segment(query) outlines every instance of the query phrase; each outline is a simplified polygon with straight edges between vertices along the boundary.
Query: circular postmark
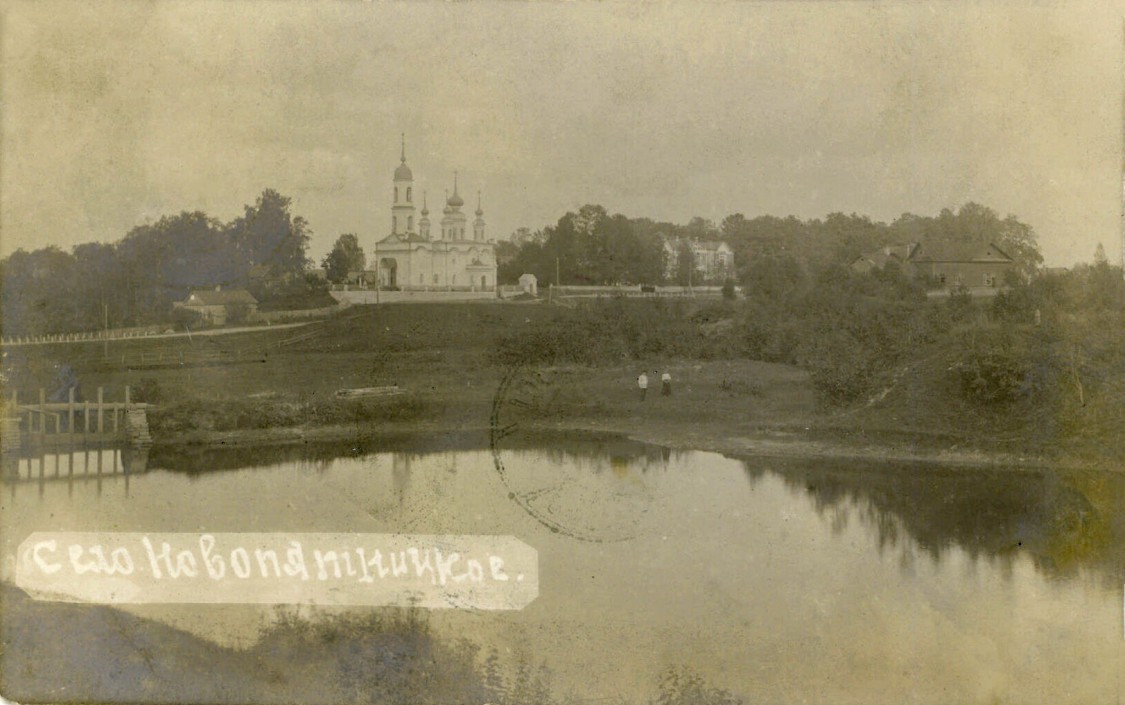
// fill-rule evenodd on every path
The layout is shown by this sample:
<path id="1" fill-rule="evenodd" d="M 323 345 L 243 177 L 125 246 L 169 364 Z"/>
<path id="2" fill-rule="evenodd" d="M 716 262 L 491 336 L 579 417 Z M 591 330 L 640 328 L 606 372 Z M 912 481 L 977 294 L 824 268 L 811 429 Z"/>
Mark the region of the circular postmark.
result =
<path id="1" fill-rule="evenodd" d="M 641 522 L 652 504 L 651 488 L 637 477 L 627 460 L 613 454 L 602 445 L 585 443 L 570 434 L 542 434 L 542 422 L 556 419 L 565 406 L 575 401 L 567 395 L 568 375 L 552 369 L 512 366 L 505 370 L 493 398 L 490 419 L 490 445 L 495 469 L 511 500 L 542 526 L 554 533 L 585 542 L 608 543 L 631 540 L 638 535 Z"/>

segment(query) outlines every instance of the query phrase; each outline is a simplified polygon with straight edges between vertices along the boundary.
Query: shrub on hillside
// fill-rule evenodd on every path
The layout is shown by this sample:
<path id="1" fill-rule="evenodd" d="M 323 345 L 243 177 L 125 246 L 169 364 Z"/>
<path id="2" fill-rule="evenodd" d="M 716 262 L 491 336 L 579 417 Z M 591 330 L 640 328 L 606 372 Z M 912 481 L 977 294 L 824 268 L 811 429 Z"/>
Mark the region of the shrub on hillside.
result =
<path id="1" fill-rule="evenodd" d="M 1011 327 L 985 328 L 978 326 L 963 332 L 959 346 L 959 353 L 952 368 L 958 378 L 962 395 L 968 400 L 981 405 L 1008 404 L 1022 400 L 1045 401 L 1052 387 L 1059 379 L 1058 361 L 1053 350 L 1053 341 L 1047 336 Z"/>
<path id="2" fill-rule="evenodd" d="M 926 300 L 897 279 L 858 275 L 842 267 L 830 267 L 818 276 L 814 287 L 783 310 L 791 316 L 790 323 L 779 326 L 776 337 L 786 334 L 794 339 L 792 354 L 795 362 L 809 371 L 815 389 L 821 400 L 833 404 L 847 403 L 873 392 L 895 368 L 911 359 L 923 345 L 935 339 L 940 330 L 940 318 Z"/>
<path id="3" fill-rule="evenodd" d="M 585 305 L 552 319 L 537 319 L 500 336 L 491 356 L 493 361 L 501 365 L 575 363 L 588 365 L 654 357 L 698 357 L 705 346 L 704 335 L 699 324 L 691 316 L 693 306 L 679 301 L 669 301 L 661 299 L 636 301 L 614 299 Z"/>

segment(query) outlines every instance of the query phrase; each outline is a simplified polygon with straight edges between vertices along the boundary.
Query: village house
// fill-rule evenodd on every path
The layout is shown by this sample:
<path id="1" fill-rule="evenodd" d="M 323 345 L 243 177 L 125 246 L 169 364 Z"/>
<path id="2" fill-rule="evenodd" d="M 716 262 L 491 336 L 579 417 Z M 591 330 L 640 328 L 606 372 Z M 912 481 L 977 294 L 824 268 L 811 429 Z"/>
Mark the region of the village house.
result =
<path id="1" fill-rule="evenodd" d="M 923 277 L 933 288 L 955 288 L 959 287 L 996 289 L 1002 285 L 1005 273 L 1012 269 L 1015 261 L 992 242 L 985 245 L 970 245 L 946 248 L 932 252 L 920 247 L 915 252 L 910 260 L 918 275 Z"/>
<path id="2" fill-rule="evenodd" d="M 899 266 L 902 272 L 908 276 L 913 277 L 916 271 L 913 265 L 910 261 L 911 257 L 921 246 L 917 243 L 912 243 L 905 245 L 887 245 L 880 249 L 860 256 L 851 262 L 850 267 L 860 273 L 867 273 L 876 269 L 883 269 L 888 263 L 892 262 Z"/>
<path id="3" fill-rule="evenodd" d="M 849 267 L 858 272 L 865 273 L 875 269 L 881 269 L 891 262 L 897 264 L 905 275 L 912 278 L 921 278 L 929 289 L 950 289 L 962 287 L 981 294 L 991 293 L 1003 284 L 1004 276 L 1014 265 L 1014 260 L 994 243 L 957 245 L 931 250 L 917 243 L 911 243 L 906 245 L 888 245 L 876 251 L 864 254 L 851 262 Z"/>
<path id="4" fill-rule="evenodd" d="M 235 322 L 252 318 L 257 312 L 258 301 L 246 289 L 222 289 L 220 285 L 213 288 L 193 291 L 183 301 L 173 303 L 174 309 L 185 309 L 198 313 L 202 321 L 210 325 L 225 325 L 228 320 Z"/>
<path id="5" fill-rule="evenodd" d="M 713 240 L 695 240 L 665 237 L 663 241 L 665 266 L 665 276 L 670 280 L 675 278 L 678 272 L 680 253 L 685 244 L 690 248 L 698 280 L 693 276 L 693 283 L 721 283 L 734 274 L 734 252 L 726 242 Z"/>

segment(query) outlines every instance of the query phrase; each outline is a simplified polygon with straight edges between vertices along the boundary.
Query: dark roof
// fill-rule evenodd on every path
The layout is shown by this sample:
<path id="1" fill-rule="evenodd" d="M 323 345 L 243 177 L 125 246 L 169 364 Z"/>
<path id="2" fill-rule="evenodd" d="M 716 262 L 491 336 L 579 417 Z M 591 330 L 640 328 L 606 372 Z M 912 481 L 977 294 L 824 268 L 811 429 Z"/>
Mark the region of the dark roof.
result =
<path id="1" fill-rule="evenodd" d="M 949 245 L 933 251 L 921 247 L 912 255 L 912 259 L 916 261 L 953 262 L 1011 262 L 1012 258 L 992 242 L 984 245 L 976 244 Z"/>
<path id="2" fill-rule="evenodd" d="M 244 304 L 255 305 L 259 302 L 245 289 L 231 289 L 221 290 L 207 289 L 194 291 L 189 294 L 185 302 L 211 306 L 216 305 Z"/>

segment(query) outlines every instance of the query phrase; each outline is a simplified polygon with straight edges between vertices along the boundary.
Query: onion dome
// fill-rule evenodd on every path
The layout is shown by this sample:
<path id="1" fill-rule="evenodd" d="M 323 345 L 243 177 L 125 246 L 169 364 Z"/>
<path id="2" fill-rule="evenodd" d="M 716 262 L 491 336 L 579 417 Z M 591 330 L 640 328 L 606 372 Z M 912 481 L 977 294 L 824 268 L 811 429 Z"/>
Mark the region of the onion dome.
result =
<path id="1" fill-rule="evenodd" d="M 447 205 L 456 208 L 458 208 L 464 205 L 464 200 L 458 195 L 457 178 L 457 173 L 455 170 L 454 177 L 454 184 L 453 195 L 447 199 Z"/>

